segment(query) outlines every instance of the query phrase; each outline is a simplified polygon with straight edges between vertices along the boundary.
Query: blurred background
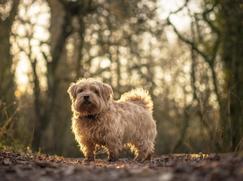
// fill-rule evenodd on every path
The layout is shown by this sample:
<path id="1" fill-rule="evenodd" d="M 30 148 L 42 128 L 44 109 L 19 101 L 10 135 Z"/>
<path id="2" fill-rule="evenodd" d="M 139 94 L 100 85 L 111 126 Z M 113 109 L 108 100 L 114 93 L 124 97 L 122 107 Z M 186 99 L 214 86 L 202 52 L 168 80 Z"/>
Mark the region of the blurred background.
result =
<path id="1" fill-rule="evenodd" d="M 0 150 L 9 147 L 19 150 L 28 148 L 46 153 L 68 156 L 80 156 L 80 152 L 71 132 L 71 116 L 70 101 L 66 91 L 71 82 L 84 77 L 94 77 L 112 85 L 115 99 L 119 99 L 121 94 L 133 88 L 142 87 L 150 91 L 154 104 L 154 117 L 157 123 L 158 135 L 156 142 L 156 154 L 166 153 L 219 152 L 229 152 L 241 150 L 243 145 L 243 5 L 240 0 L 81 0 L 0 0 Z"/>

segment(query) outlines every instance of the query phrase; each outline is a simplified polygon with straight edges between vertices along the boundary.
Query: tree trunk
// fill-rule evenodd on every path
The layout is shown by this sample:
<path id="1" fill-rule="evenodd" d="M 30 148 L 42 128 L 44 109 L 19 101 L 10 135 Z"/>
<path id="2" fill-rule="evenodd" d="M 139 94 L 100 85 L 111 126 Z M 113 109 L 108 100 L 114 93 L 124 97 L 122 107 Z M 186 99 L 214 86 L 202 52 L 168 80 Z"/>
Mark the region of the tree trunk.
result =
<path id="1" fill-rule="evenodd" d="M 0 89 L 1 93 L 0 94 L 0 98 L 3 103 L 11 103 L 14 99 L 14 74 L 12 70 L 11 71 L 12 63 L 12 57 L 10 53 L 10 41 L 9 43 L 10 34 L 9 32 L 11 27 L 2 25 L 0 25 L 0 53 L 1 57 L 0 76 Z"/>
<path id="2" fill-rule="evenodd" d="M 14 104 L 15 98 L 15 94 L 14 96 L 15 90 L 14 71 L 12 66 L 13 60 L 12 60 L 10 40 L 11 33 L 11 29 L 16 15 L 18 10 L 19 1 L 18 0 L 14 0 L 11 9 L 7 18 L 3 20 L 2 20 L 0 16 L 0 71 L 0 112 L 1 110 L 0 117 L 0 122 L 4 121 L 7 117 L 6 116 L 10 117 L 12 115 L 15 108 Z M 1 113 L 7 112 L 7 115 Z M 4 109 L 5 111 L 2 110 Z"/>
<path id="3" fill-rule="evenodd" d="M 58 100 L 57 97 L 60 93 L 59 89 L 61 85 L 62 78 L 66 76 L 62 74 L 65 73 L 60 69 L 63 67 L 68 68 L 65 66 L 65 51 L 66 41 L 71 34 L 75 31 L 74 25 L 72 23 L 73 17 L 78 17 L 80 13 L 80 21 L 78 22 L 80 26 L 78 31 L 80 38 L 80 47 L 82 50 L 84 38 L 84 23 L 82 19 L 86 12 L 80 12 L 73 11 L 72 7 L 75 9 L 81 9 L 82 2 L 71 2 L 55 0 L 47 0 L 50 8 L 51 17 L 50 22 L 50 50 L 51 60 L 46 60 L 47 70 L 46 76 L 47 82 L 47 90 L 44 96 L 42 106 L 43 104 L 43 112 L 37 119 L 32 145 L 35 150 L 38 150 L 41 145 L 41 140 L 50 125 L 57 125 L 61 127 L 59 117 L 60 113 L 59 112 L 62 107 L 63 106 L 59 105 L 61 100 Z M 59 148 L 55 145 L 55 141 L 54 139 L 52 146 L 46 149 L 52 151 Z M 53 135 L 60 135 L 60 130 L 56 129 L 53 131 Z M 81 58 L 81 49 L 79 53 L 76 62 L 80 61 L 79 58 Z M 81 64 L 76 64 L 79 66 Z M 76 70 L 77 72 L 80 70 Z"/>
<path id="4" fill-rule="evenodd" d="M 48 3 L 50 7 L 51 15 L 50 25 L 51 43 L 50 47 L 51 51 L 51 61 L 46 60 L 47 67 L 47 71 L 46 75 L 47 81 L 47 91 L 43 99 L 43 104 L 39 105 L 43 110 L 41 114 L 37 116 L 36 120 L 34 133 L 33 137 L 32 146 L 34 150 L 38 150 L 41 146 L 41 141 L 44 135 L 45 131 L 52 120 L 55 104 L 57 92 L 58 90 L 59 80 L 57 76 L 57 71 L 59 62 L 61 58 L 67 36 L 68 36 L 67 29 L 69 29 L 69 22 L 70 24 L 69 18 L 66 14 L 62 5 L 58 0 L 49 0 Z"/>
<path id="5" fill-rule="evenodd" d="M 227 98 L 226 103 L 228 107 L 228 119 L 223 123 L 224 139 L 224 144 L 229 147 L 230 147 L 231 151 L 236 151 L 243 136 L 243 86 L 243 10 L 241 7 L 241 0 L 223 0 L 221 4 L 222 12 L 221 10 L 223 23 L 222 30 L 222 60 L 224 64 L 225 80 L 225 85 Z"/>

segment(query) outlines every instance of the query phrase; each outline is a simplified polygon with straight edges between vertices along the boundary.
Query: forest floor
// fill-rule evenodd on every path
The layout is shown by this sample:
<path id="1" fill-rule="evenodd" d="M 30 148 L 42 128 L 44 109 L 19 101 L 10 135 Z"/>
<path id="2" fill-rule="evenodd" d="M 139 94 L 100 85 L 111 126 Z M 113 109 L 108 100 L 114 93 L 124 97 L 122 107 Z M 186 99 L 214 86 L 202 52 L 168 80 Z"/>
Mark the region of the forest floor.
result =
<path id="1" fill-rule="evenodd" d="M 178 180 L 182 181 L 221 180 L 243 180 L 243 157 L 235 154 L 226 154 L 222 155 L 212 154 L 207 155 L 203 154 L 179 154 L 158 156 L 149 161 L 142 163 L 135 162 L 127 159 L 120 159 L 119 161 L 112 163 L 99 159 L 94 162 L 84 163 L 82 159 L 66 158 L 55 156 L 51 156 L 40 154 L 23 154 L 7 152 L 0 152 L 0 181 L 51 181 L 55 180 L 62 181 L 83 181 L 87 180 L 92 181 L 102 180 L 107 181 L 113 180 L 120 181 L 169 181 Z"/>

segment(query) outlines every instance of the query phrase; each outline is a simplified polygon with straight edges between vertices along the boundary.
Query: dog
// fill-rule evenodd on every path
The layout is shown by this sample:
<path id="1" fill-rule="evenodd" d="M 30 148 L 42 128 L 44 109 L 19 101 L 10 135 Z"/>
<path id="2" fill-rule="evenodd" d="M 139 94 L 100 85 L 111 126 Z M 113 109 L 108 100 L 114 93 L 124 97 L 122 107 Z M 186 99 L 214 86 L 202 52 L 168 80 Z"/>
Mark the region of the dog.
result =
<path id="1" fill-rule="evenodd" d="M 154 151 L 154 145 L 157 132 L 156 127 L 156 123 L 152 115 L 153 104 L 148 92 L 143 89 L 135 89 L 122 95 L 119 101 L 113 100 L 113 91 L 110 85 L 107 84 L 92 78 L 81 79 L 76 82 L 71 84 L 67 91 L 70 96 L 72 104 L 72 110 L 73 114 L 72 121 L 72 130 L 84 156 L 86 161 L 94 161 L 95 157 L 95 148 L 97 145 L 107 148 L 109 161 L 115 161 L 118 159 L 119 153 L 123 148 L 124 146 L 128 146 L 135 155 L 135 160 L 139 161 L 143 161 L 151 158 L 151 155 Z"/>

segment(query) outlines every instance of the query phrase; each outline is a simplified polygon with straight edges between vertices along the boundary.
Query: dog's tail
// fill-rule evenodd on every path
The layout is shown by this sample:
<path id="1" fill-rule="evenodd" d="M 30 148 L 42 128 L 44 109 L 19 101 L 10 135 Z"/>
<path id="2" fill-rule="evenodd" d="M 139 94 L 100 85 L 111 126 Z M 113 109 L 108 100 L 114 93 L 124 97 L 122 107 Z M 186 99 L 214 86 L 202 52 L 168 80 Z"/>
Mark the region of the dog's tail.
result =
<path id="1" fill-rule="evenodd" d="M 153 103 L 151 97 L 148 92 L 148 91 L 145 90 L 141 88 L 137 89 L 134 89 L 128 92 L 123 94 L 121 97 L 120 101 L 130 101 L 135 103 L 143 107 L 151 112 L 153 111 Z"/>

